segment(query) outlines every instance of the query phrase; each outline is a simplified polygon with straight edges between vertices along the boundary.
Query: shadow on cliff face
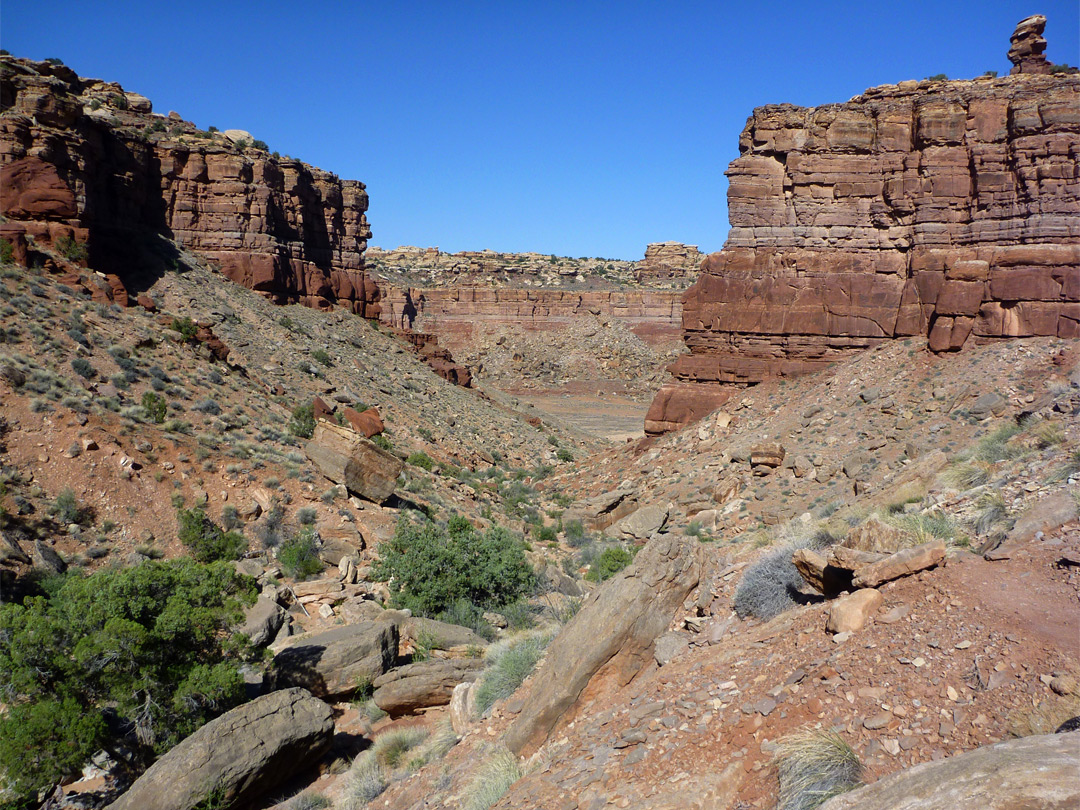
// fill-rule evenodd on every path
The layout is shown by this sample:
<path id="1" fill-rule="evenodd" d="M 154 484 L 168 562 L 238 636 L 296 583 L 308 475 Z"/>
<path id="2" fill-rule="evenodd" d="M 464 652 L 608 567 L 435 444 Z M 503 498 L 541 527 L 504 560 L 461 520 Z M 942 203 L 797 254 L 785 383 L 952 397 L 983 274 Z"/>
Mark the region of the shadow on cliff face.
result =
<path id="1" fill-rule="evenodd" d="M 81 128 L 85 141 L 85 169 L 81 178 L 85 196 L 82 218 L 89 231 L 89 264 L 94 270 L 119 276 L 128 290 L 134 293 L 145 291 L 167 272 L 183 270 L 180 252 L 172 241 L 173 234 L 167 224 L 166 203 L 162 194 L 162 174 L 160 161 L 149 143 L 123 137 L 111 128 L 88 120 Z"/>

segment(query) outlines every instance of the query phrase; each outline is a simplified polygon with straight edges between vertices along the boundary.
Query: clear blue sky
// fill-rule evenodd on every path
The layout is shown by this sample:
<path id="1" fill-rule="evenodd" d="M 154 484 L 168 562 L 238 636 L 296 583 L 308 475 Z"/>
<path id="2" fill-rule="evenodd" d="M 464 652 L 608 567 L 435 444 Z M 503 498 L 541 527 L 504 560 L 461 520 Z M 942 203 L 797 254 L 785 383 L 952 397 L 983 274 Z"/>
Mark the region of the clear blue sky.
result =
<path id="1" fill-rule="evenodd" d="M 277 150 L 368 185 L 374 245 L 437 245 L 445 250 L 490 249 L 635 259 L 650 241 L 679 240 L 717 251 L 727 232 L 724 168 L 737 154 L 738 135 L 753 106 L 781 102 L 812 105 L 846 100 L 870 86 L 938 73 L 966 79 L 990 69 L 1007 74 L 1009 37 L 1016 22 L 1033 12 L 1047 15 L 1048 56 L 1054 62 L 1079 63 L 1077 0 L 852 3 L 596 2 L 276 2 L 74 2 L 3 0 L 0 10 L 0 45 L 19 57 L 58 57 L 82 75 L 111 80 L 151 98 L 158 112 L 176 111 L 200 127 L 244 128 Z"/>

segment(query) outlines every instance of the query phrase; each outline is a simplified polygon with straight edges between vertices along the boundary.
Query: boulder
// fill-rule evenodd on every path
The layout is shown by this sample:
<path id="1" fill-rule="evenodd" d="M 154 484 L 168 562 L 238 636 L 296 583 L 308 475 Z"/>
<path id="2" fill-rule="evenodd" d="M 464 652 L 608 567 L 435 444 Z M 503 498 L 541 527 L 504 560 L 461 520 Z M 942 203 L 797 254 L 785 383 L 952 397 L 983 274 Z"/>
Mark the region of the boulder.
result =
<path id="1" fill-rule="evenodd" d="M 654 658 L 658 666 L 663 666 L 677 659 L 689 649 L 689 640 L 685 634 L 676 632 L 667 632 L 657 638 L 654 647 Z"/>
<path id="2" fill-rule="evenodd" d="M 906 543 L 908 535 L 901 530 L 880 521 L 876 515 L 872 515 L 859 526 L 851 530 L 841 545 L 848 548 L 866 552 L 877 552 L 892 553 L 902 548 Z"/>
<path id="3" fill-rule="evenodd" d="M 879 590 L 871 588 L 864 588 L 841 597 L 832 603 L 827 621 L 826 630 L 831 633 L 854 632 L 862 629 L 870 618 L 880 607 L 883 601 L 883 597 Z"/>
<path id="4" fill-rule="evenodd" d="M 667 521 L 670 507 L 652 504 L 640 508 L 611 527 L 611 533 L 621 535 L 629 539 L 646 540 L 663 527 Z"/>
<path id="5" fill-rule="evenodd" d="M 213 798 L 222 806 L 250 802 L 280 784 L 313 761 L 329 748 L 334 728 L 331 707 L 302 689 L 292 688 L 267 694 L 228 712 L 203 726 L 164 755 L 152 766 L 115 802 L 109 806 L 109 810 L 191 810 Z"/>
<path id="6" fill-rule="evenodd" d="M 472 719 L 475 715 L 474 709 L 475 705 L 475 682 L 464 682 L 457 684 L 453 689 L 448 711 L 452 728 L 457 735 L 464 735 L 470 727 Z"/>
<path id="7" fill-rule="evenodd" d="M 397 657 L 399 636 L 397 624 L 386 621 L 372 621 L 339 627 L 317 634 L 294 637 L 287 640 L 287 645 L 276 654 L 266 680 L 269 689 L 279 689 L 292 686 L 302 686 L 318 697 L 341 699 L 351 696 L 362 681 L 372 682 L 391 668 Z"/>
<path id="8" fill-rule="evenodd" d="M 786 453 L 785 448 L 778 443 L 766 443 L 753 447 L 750 452 L 750 463 L 753 468 L 758 468 L 773 469 L 778 467 L 783 463 Z"/>
<path id="9" fill-rule="evenodd" d="M 357 411 L 349 406 L 344 409 L 345 418 L 354 431 L 368 438 L 382 433 L 385 427 L 377 408 L 371 407 L 363 411 Z"/>
<path id="10" fill-rule="evenodd" d="M 362 438 L 352 431 L 326 422 L 318 422 L 312 439 L 305 448 L 308 457 L 322 474 L 330 480 L 343 485 L 351 492 L 370 501 L 381 503 L 392 495 L 397 485 L 397 479 L 404 466 L 404 462 Z"/>
<path id="11" fill-rule="evenodd" d="M 35 540 L 30 553 L 32 561 L 34 567 L 48 576 L 65 573 L 68 566 L 58 552 L 40 540 Z"/>
<path id="12" fill-rule="evenodd" d="M 245 611 L 245 621 L 239 632 L 247 635 L 254 647 L 263 647 L 267 645 L 273 640 L 284 621 L 285 613 L 278 604 L 265 596 L 261 595 L 256 599 L 256 603 Z"/>
<path id="13" fill-rule="evenodd" d="M 852 584 L 857 588 L 873 588 L 883 583 L 933 567 L 944 561 L 946 556 L 945 544 L 943 540 L 936 540 L 919 546 L 902 550 L 878 562 L 858 568 L 854 574 Z"/>
<path id="14" fill-rule="evenodd" d="M 411 713 L 424 708 L 449 704 L 455 687 L 465 681 L 474 681 L 484 665 L 483 658 L 460 658 L 456 659 L 431 659 L 396 668 L 376 678 L 373 684 L 375 688 L 372 698 L 377 706 L 392 716 Z"/>
<path id="15" fill-rule="evenodd" d="M 579 521 L 589 530 L 603 530 L 620 519 L 632 513 L 638 505 L 631 489 L 619 488 L 573 504 L 563 514 L 563 524 Z"/>
<path id="16" fill-rule="evenodd" d="M 1080 806 L 1080 732 L 1062 734 L 1031 736 L 990 745 L 934 762 L 928 762 L 885 776 L 872 784 L 830 799 L 821 806 L 819 810 L 961 810 L 972 807 L 981 810 L 1060 810 Z"/>
<path id="17" fill-rule="evenodd" d="M 824 579 L 827 562 L 825 558 L 808 548 L 800 548 L 793 551 L 792 561 L 799 573 L 809 585 L 823 594 L 825 590 Z"/>
<path id="18" fill-rule="evenodd" d="M 27 565 L 31 565 L 31 558 L 25 553 L 16 539 L 6 532 L 0 530 L 0 564 L 4 564 L 19 563 Z"/>
<path id="19" fill-rule="evenodd" d="M 558 722 L 580 698 L 628 683 L 653 657 L 655 639 L 666 630 L 673 616 L 699 581 L 701 573 L 701 549 L 697 540 L 678 534 L 656 535 L 645 545 L 632 564 L 595 591 L 547 649 L 543 663 L 535 675 L 524 709 L 505 734 L 504 742 L 515 753 L 531 752 L 542 745 Z"/>
<path id="20" fill-rule="evenodd" d="M 424 617 L 408 617 L 399 620 L 399 632 L 402 639 L 419 640 L 423 635 L 434 641 L 434 648 L 446 650 L 455 647 L 464 647 L 473 646 L 481 649 L 487 646 L 488 642 L 469 628 Z M 396 610 L 387 613 L 400 615 Z"/>

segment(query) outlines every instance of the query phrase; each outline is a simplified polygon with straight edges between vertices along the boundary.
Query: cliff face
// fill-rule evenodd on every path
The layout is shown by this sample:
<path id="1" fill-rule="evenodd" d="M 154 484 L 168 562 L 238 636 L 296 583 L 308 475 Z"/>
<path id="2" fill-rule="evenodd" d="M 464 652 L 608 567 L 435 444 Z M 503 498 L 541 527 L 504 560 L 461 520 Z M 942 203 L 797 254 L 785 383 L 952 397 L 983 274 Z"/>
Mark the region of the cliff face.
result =
<path id="1" fill-rule="evenodd" d="M 665 387 L 653 405 L 646 431 L 662 432 L 706 413 L 724 402 L 733 386 L 811 371 L 849 353 L 891 338 L 922 335 L 934 352 L 958 350 L 969 340 L 1042 335 L 1076 338 L 1080 333 L 1080 77 L 1074 75 L 1023 75 L 979 80 L 906 82 L 872 89 L 847 103 L 808 109 L 783 104 L 755 109 L 740 137 L 740 156 L 728 168 L 730 233 L 724 249 L 703 261 L 701 277 L 683 296 L 683 335 L 690 352 L 670 368 L 678 382 Z"/>
<path id="2" fill-rule="evenodd" d="M 370 233 L 365 216 L 368 202 L 364 186 L 256 147 L 246 134 L 202 132 L 172 112 L 168 117 L 153 114 L 150 101 L 111 83 L 81 78 L 64 66 L 0 56 L 0 169 L 3 173 L 3 232 L 25 262 L 37 243 L 54 244 L 65 236 L 87 248 L 90 266 L 131 282 L 131 268 L 158 262 L 162 270 L 170 261 L 166 251 L 149 236 L 158 233 L 212 260 L 226 276 L 281 303 L 296 302 L 319 308 L 342 306 L 367 317 L 378 317 L 378 288 L 364 271 L 363 253 Z"/>

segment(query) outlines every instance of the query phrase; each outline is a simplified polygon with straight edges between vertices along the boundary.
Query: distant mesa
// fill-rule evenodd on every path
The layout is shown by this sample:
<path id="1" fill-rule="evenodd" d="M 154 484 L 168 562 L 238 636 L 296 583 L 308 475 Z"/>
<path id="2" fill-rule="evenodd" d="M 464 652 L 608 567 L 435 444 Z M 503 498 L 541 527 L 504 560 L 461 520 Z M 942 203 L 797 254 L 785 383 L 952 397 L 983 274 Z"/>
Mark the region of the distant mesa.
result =
<path id="1" fill-rule="evenodd" d="M 724 249 L 705 258 L 699 279 L 683 296 L 682 329 L 688 351 L 669 368 L 675 379 L 657 395 L 646 421 L 646 433 L 661 433 L 702 417 L 744 386 L 813 371 L 884 340 L 924 336 L 933 352 L 957 351 L 970 342 L 1031 336 L 1080 337 L 1080 74 L 1052 71 L 1045 59 L 1044 18 L 1036 15 L 1019 23 L 1009 55 L 1017 67 L 1009 77 L 944 82 L 928 80 L 872 88 L 846 103 L 807 108 L 784 104 L 755 109 L 740 137 L 740 155 L 727 169 L 730 230 Z"/>

